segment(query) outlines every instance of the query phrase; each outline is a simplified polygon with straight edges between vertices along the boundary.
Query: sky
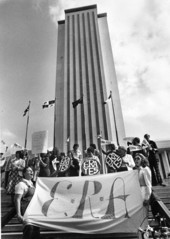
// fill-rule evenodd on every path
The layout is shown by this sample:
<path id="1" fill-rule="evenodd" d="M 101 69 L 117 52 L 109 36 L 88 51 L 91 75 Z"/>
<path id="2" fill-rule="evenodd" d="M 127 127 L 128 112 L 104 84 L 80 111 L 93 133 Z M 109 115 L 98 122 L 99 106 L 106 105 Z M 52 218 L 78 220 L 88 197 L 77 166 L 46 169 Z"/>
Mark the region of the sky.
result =
<path id="1" fill-rule="evenodd" d="M 28 129 L 28 138 L 27 148 L 30 149 L 32 136 L 33 132 L 48 130 L 48 147 L 50 148 L 53 144 L 54 114 L 54 107 L 42 109 L 42 104 L 46 101 L 55 99 L 56 60 L 57 54 L 57 30 L 58 26 L 57 21 L 65 19 L 65 9 L 80 7 L 96 4 L 98 13 L 107 13 L 107 17 L 116 72 L 125 127 L 126 137 L 140 137 L 142 141 L 144 133 L 149 133 L 154 140 L 159 140 L 170 139 L 170 43 L 170 0 L 54 0 L 0 0 L 0 139 L 4 141 L 7 146 L 17 143 L 24 147 L 27 120 L 27 116 L 23 117 L 24 111 L 27 107 L 30 100 L 30 119 Z"/>

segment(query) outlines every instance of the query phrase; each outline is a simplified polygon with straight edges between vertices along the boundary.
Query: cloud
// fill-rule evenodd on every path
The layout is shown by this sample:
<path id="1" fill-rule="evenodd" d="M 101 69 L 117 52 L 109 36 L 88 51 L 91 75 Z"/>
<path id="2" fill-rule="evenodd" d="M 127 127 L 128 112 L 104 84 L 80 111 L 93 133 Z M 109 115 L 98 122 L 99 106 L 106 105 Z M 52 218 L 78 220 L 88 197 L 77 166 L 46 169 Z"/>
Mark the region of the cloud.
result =
<path id="1" fill-rule="evenodd" d="M 151 116 L 155 117 L 163 122 L 170 120 L 170 114 L 167 115 L 167 110 L 169 103 L 169 96 L 170 83 L 169 79 L 170 73 L 170 48 L 169 44 L 170 38 L 170 32 L 167 27 L 167 22 L 170 22 L 170 18 L 168 13 L 170 9 L 170 3 L 157 1 L 143 1 L 145 4 L 138 13 L 140 15 L 128 18 L 128 10 L 126 15 L 128 28 L 123 26 L 123 24 L 119 24 L 123 29 L 116 29 L 118 35 L 114 38 L 115 34 L 112 30 L 111 38 L 114 51 L 113 53 L 114 57 L 122 104 L 123 112 L 126 120 L 128 121 L 134 117 L 137 119 L 144 117 Z M 166 119 L 162 116 L 166 115 Z"/>
<path id="2" fill-rule="evenodd" d="M 17 136 L 16 135 L 8 129 L 2 129 L 1 135 L 2 133 L 2 138 L 6 138 L 7 137 L 13 139 Z"/>
<path id="3" fill-rule="evenodd" d="M 49 13 L 51 17 L 52 21 L 56 24 L 57 27 L 57 22 L 63 18 L 64 18 L 63 4 L 62 3 L 64 2 L 57 0 L 59 1 L 56 1 L 52 0 L 54 1 L 49 1 Z"/>

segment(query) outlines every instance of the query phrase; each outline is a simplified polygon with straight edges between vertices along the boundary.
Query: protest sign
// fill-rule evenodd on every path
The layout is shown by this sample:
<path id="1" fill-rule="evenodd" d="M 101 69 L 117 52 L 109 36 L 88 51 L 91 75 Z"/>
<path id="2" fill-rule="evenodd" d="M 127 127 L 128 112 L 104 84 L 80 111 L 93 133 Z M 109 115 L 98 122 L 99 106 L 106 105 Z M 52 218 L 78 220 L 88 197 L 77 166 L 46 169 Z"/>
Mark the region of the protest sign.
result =
<path id="1" fill-rule="evenodd" d="M 83 175 L 87 175 L 90 176 L 98 174 L 100 171 L 100 165 L 98 161 L 96 160 L 94 159 L 96 158 L 89 158 L 83 162 L 82 165 L 81 169 L 83 174 Z"/>
<path id="2" fill-rule="evenodd" d="M 71 159 L 69 157 L 65 157 L 62 159 L 61 160 L 59 164 L 58 171 L 61 172 L 66 172 L 69 168 L 71 163 Z"/>
<path id="3" fill-rule="evenodd" d="M 32 153 L 35 154 L 43 153 L 47 153 L 48 141 L 48 131 L 40 131 L 38 132 L 34 132 L 32 135 Z"/>
<path id="4" fill-rule="evenodd" d="M 111 154 L 107 155 L 106 160 L 106 164 L 108 167 L 109 168 L 115 170 L 120 168 L 122 164 L 122 158 L 118 156 L 118 155 L 114 153 L 109 153 Z"/>

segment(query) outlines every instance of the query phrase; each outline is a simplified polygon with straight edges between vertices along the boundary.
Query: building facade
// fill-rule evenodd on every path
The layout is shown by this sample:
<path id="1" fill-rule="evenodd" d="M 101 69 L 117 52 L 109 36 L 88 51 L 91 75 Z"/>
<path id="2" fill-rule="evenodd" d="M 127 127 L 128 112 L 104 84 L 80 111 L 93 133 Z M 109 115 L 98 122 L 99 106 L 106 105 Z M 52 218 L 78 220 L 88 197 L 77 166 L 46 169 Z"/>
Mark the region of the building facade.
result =
<path id="1" fill-rule="evenodd" d="M 56 99 L 54 119 L 54 146 L 58 147 L 60 151 L 68 152 L 66 151 L 72 148 L 74 143 L 79 143 L 80 149 L 84 151 L 92 142 L 99 146 L 98 135 L 105 139 L 111 140 L 117 144 L 124 145 L 125 131 L 118 88 L 115 70 L 106 14 L 98 14 L 96 5 L 90 6 L 65 10 L 65 20 L 58 22 L 57 62 L 56 79 L 56 86 L 55 93 Z M 77 105 L 74 109 L 72 103 L 74 102 L 83 97 L 83 103 Z M 108 100 L 107 104 L 103 104 L 105 100 L 109 97 L 111 91 L 112 97 Z"/>

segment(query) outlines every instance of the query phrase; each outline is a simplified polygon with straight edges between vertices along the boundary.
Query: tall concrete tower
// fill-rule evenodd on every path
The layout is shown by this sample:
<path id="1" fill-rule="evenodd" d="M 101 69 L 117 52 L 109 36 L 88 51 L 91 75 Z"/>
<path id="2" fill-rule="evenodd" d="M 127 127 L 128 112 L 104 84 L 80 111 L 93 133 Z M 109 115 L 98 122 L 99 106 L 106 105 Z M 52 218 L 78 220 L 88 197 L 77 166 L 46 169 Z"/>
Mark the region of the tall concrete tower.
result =
<path id="1" fill-rule="evenodd" d="M 106 14 L 97 14 L 97 5 L 93 5 L 84 7 L 65 10 L 65 20 L 58 22 L 57 62 L 56 86 L 55 95 L 56 95 L 54 133 L 54 146 L 58 147 L 60 151 L 67 152 L 68 149 L 72 149 L 74 143 L 79 143 L 81 151 L 85 149 L 92 143 L 98 144 L 97 136 L 101 134 L 104 139 L 114 140 L 115 144 L 118 142 L 122 146 L 125 135 L 124 125 L 120 101 L 118 88 L 114 64 L 110 39 L 109 34 Z M 81 98 L 83 96 L 83 104 L 79 104 L 74 109 L 72 103 Z M 112 91 L 112 97 L 107 104 L 102 104 L 109 96 Z"/>

